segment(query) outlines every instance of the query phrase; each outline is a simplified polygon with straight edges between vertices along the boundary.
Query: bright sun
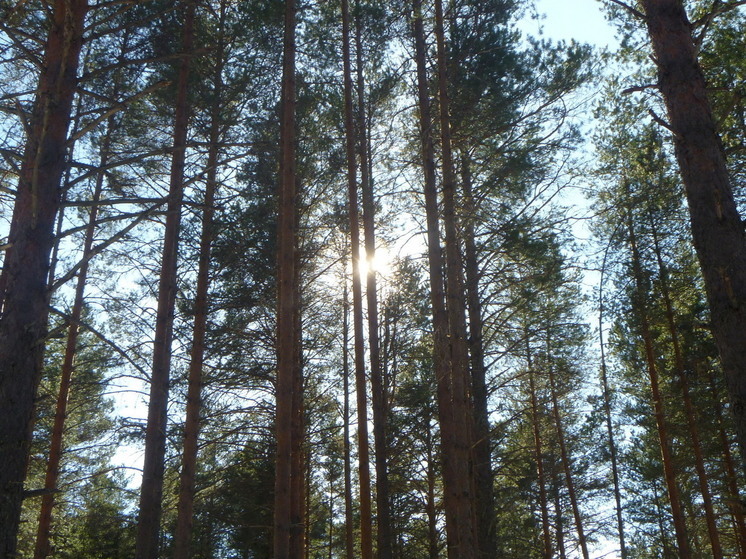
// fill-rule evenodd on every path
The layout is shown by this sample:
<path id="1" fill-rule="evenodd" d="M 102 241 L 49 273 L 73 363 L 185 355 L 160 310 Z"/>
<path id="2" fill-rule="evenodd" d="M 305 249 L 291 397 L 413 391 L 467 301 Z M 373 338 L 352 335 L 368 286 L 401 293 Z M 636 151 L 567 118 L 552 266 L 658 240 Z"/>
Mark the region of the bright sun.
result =
<path id="1" fill-rule="evenodd" d="M 369 265 L 369 262 L 366 257 L 365 250 L 362 246 L 360 250 L 359 270 L 360 276 L 364 279 L 367 275 L 370 267 L 380 276 L 384 277 L 388 276 L 391 271 L 391 263 L 392 261 L 391 254 L 385 246 L 378 246 L 376 249 L 375 254 Z"/>

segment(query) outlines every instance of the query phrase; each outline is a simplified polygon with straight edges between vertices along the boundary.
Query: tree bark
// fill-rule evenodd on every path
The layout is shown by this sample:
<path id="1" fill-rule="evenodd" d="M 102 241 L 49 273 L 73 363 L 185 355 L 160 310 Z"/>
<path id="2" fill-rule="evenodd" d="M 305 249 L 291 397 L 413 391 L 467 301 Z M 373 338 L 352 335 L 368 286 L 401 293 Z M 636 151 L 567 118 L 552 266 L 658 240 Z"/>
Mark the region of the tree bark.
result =
<path id="1" fill-rule="evenodd" d="M 464 206 L 465 285 L 468 309 L 469 336 L 468 341 L 471 370 L 474 434 L 474 481 L 478 490 L 475 494 L 476 502 L 478 540 L 480 544 L 480 554 L 485 559 L 497 559 L 497 542 L 495 530 L 494 474 L 492 467 L 491 437 L 488 402 L 488 391 L 484 358 L 482 308 L 479 285 L 480 275 L 475 237 L 474 219 L 476 208 L 473 197 L 470 167 L 470 160 L 468 154 L 462 154 L 461 163 Z"/>
<path id="2" fill-rule="evenodd" d="M 65 351 L 60 376 L 60 383 L 57 399 L 44 486 L 46 492 L 42 498 L 34 555 L 34 559 L 43 559 L 51 554 L 50 541 L 53 508 L 55 504 L 55 492 L 57 488 L 63 445 L 64 427 L 67 416 L 67 407 L 74 369 L 79 333 L 79 325 L 83 309 L 90 254 L 92 249 L 96 227 L 96 223 L 104 179 L 104 172 L 100 171 L 96 180 L 88 222 L 84 236 L 82 264 L 79 270 L 75 293 L 67 335 Z M 100 167 L 105 168 L 109 155 L 111 133 L 114 123 L 110 117 L 100 152 Z"/>
<path id="3" fill-rule="evenodd" d="M 639 323 L 645 353 L 645 357 L 652 395 L 652 403 L 661 451 L 665 481 L 670 503 L 679 555 L 681 559 L 690 559 L 692 555 L 678 486 L 676 478 L 676 468 L 670 446 L 666 416 L 659 384 L 659 379 L 653 343 L 645 301 L 644 293 L 643 276 L 640 260 L 640 256 L 631 215 L 628 210 L 626 215 L 635 287 L 634 300 L 633 304 Z"/>
<path id="4" fill-rule="evenodd" d="M 136 541 L 135 559 L 154 559 L 158 556 L 166 439 L 169 384 L 176 293 L 177 289 L 177 265 L 182 204 L 184 191 L 184 173 L 189 114 L 187 92 L 193 46 L 196 0 L 185 0 L 182 45 L 183 57 L 180 62 L 176 96 L 173 149 L 159 285 L 153 357 L 153 368 L 151 380 L 145 441 L 145 452 Z"/>
<path id="5" fill-rule="evenodd" d="M 441 456 L 443 467 L 444 498 L 448 552 L 449 558 L 473 559 L 476 555 L 473 509 L 471 505 L 473 498 L 473 489 L 469 474 L 472 430 L 463 431 L 468 424 L 463 415 L 463 400 L 465 395 L 462 377 L 455 380 L 451 360 L 452 345 L 449 340 L 449 319 L 446 308 L 443 276 L 444 266 L 440 242 L 438 207 L 429 87 L 426 65 L 426 47 L 421 0 L 413 0 L 414 26 L 420 122 L 420 134 L 423 162 L 431 306 L 433 315 L 434 357 L 438 411 L 441 429 Z"/>
<path id="6" fill-rule="evenodd" d="M 15 557 L 34 411 L 34 403 L 42 368 L 44 344 L 47 332 L 48 306 L 47 279 L 55 219 L 59 208 L 60 182 L 64 170 L 67 133 L 76 85 L 84 22 L 88 9 L 87 0 L 54 0 L 52 7 L 52 23 L 46 40 L 43 66 L 22 165 L 2 275 L 0 299 L 0 387 L 0 453 L 3 458 L 3 466 L 0 470 L 0 557 Z"/>
<path id="7" fill-rule="evenodd" d="M 350 50 L 350 21 L 348 0 L 342 0 L 344 104 L 345 138 L 347 165 L 348 197 L 348 213 L 351 244 L 353 315 L 354 357 L 357 401 L 359 462 L 361 553 L 362 559 L 373 559 L 372 514 L 368 425 L 367 408 L 367 393 L 365 367 L 365 353 L 363 332 L 362 281 L 360 274 L 360 225 L 358 203 L 357 167 L 355 152 L 355 131 L 352 93 L 353 89 Z"/>
<path id="8" fill-rule="evenodd" d="M 346 559 L 354 559 L 355 555 L 354 540 L 353 513 L 352 488 L 350 432 L 349 426 L 350 422 L 349 381 L 349 351 L 348 347 L 349 333 L 349 308 L 347 280 L 345 276 L 344 282 L 343 305 L 343 345 L 342 349 L 343 359 L 343 436 L 344 458 L 344 483 L 345 505 L 345 541 Z M 343 270 L 346 275 L 346 262 Z"/>
<path id="9" fill-rule="evenodd" d="M 681 0 L 643 0 L 645 19 L 658 69 L 658 85 L 666 104 L 670 126 L 674 136 L 675 151 L 687 195 L 693 239 L 703 275 L 711 316 L 712 329 L 724 370 L 742 458 L 742 467 L 746 469 L 746 247 L 743 224 L 734 200 L 723 150 L 709 103 L 704 76 L 697 58 L 697 52 L 692 36 L 692 28 Z"/>
<path id="10" fill-rule="evenodd" d="M 280 173 L 277 242 L 278 246 L 277 264 L 278 276 L 277 328 L 276 437 L 277 446 L 275 481 L 274 522 L 274 539 L 273 546 L 275 559 L 302 559 L 290 556 L 293 528 L 293 503 L 298 497 L 294 494 L 297 484 L 293 478 L 293 443 L 292 430 L 294 414 L 294 393 L 297 368 L 296 326 L 298 299 L 296 244 L 296 117 L 296 77 L 295 73 L 296 31 L 296 0 L 286 0 L 285 5 L 283 66 L 280 141 Z"/>
<path id="11" fill-rule="evenodd" d="M 211 108 L 206 180 L 202 214 L 202 227 L 199 251 L 193 327 L 189 369 L 182 463 L 180 478 L 176 525 L 173 542 L 173 559 L 189 559 L 193 524 L 193 518 L 198 450 L 198 439 L 201 426 L 201 397 L 207 323 L 209 313 L 208 294 L 210 283 L 210 264 L 212 245 L 215 234 L 214 229 L 215 196 L 218 186 L 217 176 L 218 172 L 222 118 L 221 109 L 225 47 L 224 29 L 226 4 L 225 0 L 220 2 L 218 38 L 215 54 L 213 104 Z"/>
<path id="12" fill-rule="evenodd" d="M 393 547 L 391 527 L 390 494 L 388 472 L 388 439 L 387 435 L 388 415 L 387 397 L 382 374 L 380 351 L 377 281 L 376 271 L 373 266 L 376 250 L 375 227 L 375 202 L 369 150 L 370 140 L 366 110 L 362 36 L 362 23 L 358 14 L 355 20 L 355 36 L 357 71 L 356 75 L 357 99 L 357 142 L 359 157 L 363 212 L 364 242 L 367 261 L 366 290 L 368 325 L 368 339 L 371 370 L 370 371 L 375 458 L 376 485 L 377 539 L 377 559 L 391 559 Z"/>
<path id="13" fill-rule="evenodd" d="M 533 362 L 528 334 L 526 329 L 526 353 L 528 372 L 531 412 L 532 431 L 533 431 L 535 457 L 539 490 L 539 502 L 542 526 L 543 544 L 543 559 L 551 559 L 553 552 L 550 531 L 548 504 L 544 467 L 543 452 L 543 446 L 540 427 L 540 422 L 537 389 L 535 379 L 535 373 L 533 369 Z"/>
<path id="14" fill-rule="evenodd" d="M 693 450 L 700 491 L 702 497 L 706 523 L 711 547 L 711 552 L 714 559 L 722 559 L 723 555 L 707 473 L 705 466 L 695 409 L 692 400 L 689 385 L 689 381 L 681 345 L 668 283 L 668 272 L 663 260 L 655 223 L 651 216 L 650 222 L 653 241 L 653 246 L 659 271 L 659 283 L 665 311 L 666 320 L 674 352 L 674 363 L 681 387 L 685 416 Z"/>
<path id="15" fill-rule="evenodd" d="M 571 469 L 570 457 L 567 448 L 562 420 L 559 407 L 554 367 L 550 363 L 548 366 L 548 373 L 550 384 L 550 393 L 552 404 L 552 412 L 558 439 L 559 446 L 562 465 L 569 498 L 578 536 L 578 542 L 584 559 L 589 559 L 589 555 L 581 516 L 574 482 Z M 550 349 L 549 333 L 547 330 L 547 349 Z"/>
<path id="16" fill-rule="evenodd" d="M 627 559 L 628 555 L 626 546 L 622 507 L 617 448 L 611 411 L 611 393 L 608 378 L 608 374 L 606 362 L 605 345 L 603 337 L 603 317 L 604 309 L 603 294 L 604 276 L 609 248 L 608 245 L 604 255 L 599 284 L 599 319 L 598 323 L 599 333 L 599 343 L 601 362 L 601 382 L 604 413 L 610 456 L 612 472 L 612 480 L 615 500 L 617 528 L 619 537 L 621 559 Z"/>

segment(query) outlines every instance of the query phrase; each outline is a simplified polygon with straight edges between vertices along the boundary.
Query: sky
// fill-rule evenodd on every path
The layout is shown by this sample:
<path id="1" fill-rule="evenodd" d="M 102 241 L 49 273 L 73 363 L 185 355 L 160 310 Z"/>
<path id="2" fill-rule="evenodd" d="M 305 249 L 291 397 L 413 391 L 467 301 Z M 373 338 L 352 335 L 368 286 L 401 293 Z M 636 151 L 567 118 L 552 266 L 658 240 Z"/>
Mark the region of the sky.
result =
<path id="1" fill-rule="evenodd" d="M 547 16 L 539 21 L 526 21 L 520 26 L 528 32 L 536 33 L 541 26 L 546 37 L 557 40 L 562 39 L 568 41 L 573 38 L 579 42 L 589 43 L 601 47 L 607 46 L 612 47 L 616 44 L 614 37 L 614 28 L 605 20 L 602 10 L 602 2 L 598 0 L 535 0 L 537 12 Z"/>

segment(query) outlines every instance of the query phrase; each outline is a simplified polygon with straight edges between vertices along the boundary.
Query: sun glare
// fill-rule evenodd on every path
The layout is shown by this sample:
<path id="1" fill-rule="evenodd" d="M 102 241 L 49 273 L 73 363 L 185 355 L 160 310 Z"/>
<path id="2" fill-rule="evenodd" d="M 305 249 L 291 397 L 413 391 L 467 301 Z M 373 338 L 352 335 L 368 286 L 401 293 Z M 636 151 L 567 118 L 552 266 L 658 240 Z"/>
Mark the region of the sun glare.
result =
<path id="1" fill-rule="evenodd" d="M 360 250 L 359 272 L 362 279 L 365 279 L 370 269 L 371 269 L 379 276 L 385 277 L 391 272 L 391 255 L 385 246 L 377 246 L 374 257 L 369 261 L 366 257 L 365 250 L 362 246 Z"/>

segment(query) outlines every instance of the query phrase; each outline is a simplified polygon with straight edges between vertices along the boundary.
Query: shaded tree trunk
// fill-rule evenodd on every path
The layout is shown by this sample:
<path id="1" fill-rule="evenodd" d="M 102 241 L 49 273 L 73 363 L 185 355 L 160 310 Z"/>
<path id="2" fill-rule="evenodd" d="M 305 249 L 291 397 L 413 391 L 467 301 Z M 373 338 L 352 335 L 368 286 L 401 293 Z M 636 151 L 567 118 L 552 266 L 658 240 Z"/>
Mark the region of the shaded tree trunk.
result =
<path id="1" fill-rule="evenodd" d="M 276 432 L 277 448 L 275 482 L 274 523 L 274 558 L 279 559 L 301 559 L 302 555 L 290 555 L 299 550 L 293 545 L 294 535 L 300 527 L 293 524 L 298 502 L 302 497 L 298 492 L 297 458 L 294 451 L 297 446 L 293 432 L 298 413 L 295 408 L 301 395 L 295 394 L 298 385 L 296 377 L 300 369 L 298 339 L 299 297 L 297 249 L 296 126 L 296 65 L 295 61 L 296 45 L 296 0 L 285 0 L 283 65 L 280 139 L 280 174 L 277 237 L 278 241 L 277 267 L 278 273 L 276 415 Z"/>
<path id="2" fill-rule="evenodd" d="M 350 431 L 349 427 L 350 421 L 349 378 L 349 351 L 348 347 L 349 333 L 349 308 L 347 280 L 345 276 L 343 299 L 343 345 L 342 349 L 343 367 L 343 436 L 344 458 L 344 484 L 345 506 L 345 541 L 346 559 L 351 559 L 355 558 L 354 539 L 352 487 Z M 346 275 L 346 263 L 343 268 Z"/>
<path id="3" fill-rule="evenodd" d="M 362 34 L 362 23 L 358 13 L 355 22 L 355 35 L 357 67 L 357 142 L 360 164 L 365 252 L 368 263 L 366 279 L 366 290 L 369 352 L 371 368 L 370 372 L 375 456 L 376 484 L 377 550 L 377 559 L 391 559 L 393 547 L 391 525 L 390 496 L 388 469 L 388 449 L 387 428 L 388 420 L 387 397 L 383 379 L 380 353 L 377 278 L 373 264 L 376 250 L 375 227 L 375 201 L 369 153 L 370 138 L 368 134 L 368 121 L 366 113 Z"/>
<path id="4" fill-rule="evenodd" d="M 621 559 L 627 559 L 628 555 L 626 546 L 623 517 L 617 450 L 611 411 L 611 393 L 609 384 L 604 341 L 603 336 L 603 314 L 605 310 L 603 300 L 603 287 L 608 251 L 608 245 L 604 255 L 599 284 L 599 342 L 601 362 L 601 378 L 603 405 L 612 472 L 612 479 L 616 510 L 617 527 L 619 538 Z"/>
<path id="5" fill-rule="evenodd" d="M 45 491 L 42 500 L 35 545 L 34 559 L 43 559 L 51 554 L 50 543 L 50 534 L 52 522 L 52 516 L 63 448 L 64 427 L 67 416 L 67 407 L 74 369 L 79 333 L 79 325 L 84 305 L 84 298 L 90 258 L 96 229 L 96 223 L 105 174 L 102 170 L 97 175 L 88 222 L 84 235 L 82 263 L 79 269 L 73 304 L 71 311 L 63 360 L 60 376 L 60 383 L 57 399 L 44 484 Z M 100 168 L 106 167 L 109 154 L 111 133 L 114 123 L 110 117 L 100 151 Z"/>
<path id="6" fill-rule="evenodd" d="M 658 85 L 665 101 L 674 138 L 676 156 L 687 195 L 693 239 L 703 275 L 711 316 L 712 329 L 725 374 L 742 458 L 742 467 L 746 468 L 746 247 L 743 224 L 734 200 L 722 145 L 718 136 L 707 93 L 705 80 L 697 58 L 697 50 L 692 39 L 692 28 L 681 0 L 641 0 L 658 70 Z"/>
<path id="7" fill-rule="evenodd" d="M 682 400 L 693 452 L 700 491 L 702 497 L 708 534 L 714 559 L 722 559 L 723 553 L 720 541 L 709 483 L 704 461 L 696 414 L 690 392 L 688 375 L 685 364 L 668 283 L 668 272 L 663 260 L 655 223 L 651 216 L 650 222 L 653 241 L 653 246 L 659 271 L 659 281 L 661 293 L 664 304 L 666 320 L 674 352 L 674 363 L 681 386 Z"/>
<path id="8" fill-rule="evenodd" d="M 550 393 L 552 405 L 552 412 L 558 439 L 561 459 L 566 485 L 576 527 L 578 538 L 578 542 L 584 559 L 589 559 L 589 555 L 581 516 L 573 478 L 569 454 L 567 448 L 564 430 L 558 402 L 557 391 L 554 367 L 550 363 L 548 366 L 548 373 L 550 384 Z M 549 332 L 547 332 L 547 346 L 549 346 Z"/>
<path id="9" fill-rule="evenodd" d="M 213 105 L 211 109 L 207 171 L 202 213 L 202 228 L 200 241 L 194 309 L 194 317 L 189 368 L 184 438 L 176 523 L 173 542 L 173 559 L 188 559 L 193 526 L 193 518 L 198 449 L 198 439 L 201 426 L 200 416 L 202 405 L 201 396 L 207 323 L 209 311 L 208 299 L 211 251 L 215 234 L 214 227 L 215 196 L 218 185 L 217 179 L 220 149 L 220 132 L 222 121 L 221 108 L 225 44 L 224 29 L 226 2 L 223 0 L 220 5 L 218 40 L 215 55 L 216 64 L 213 78 L 215 85 Z"/>
<path id="10" fill-rule="evenodd" d="M 344 96 L 345 143 L 346 147 L 348 192 L 348 212 L 351 244 L 354 356 L 357 400 L 359 462 L 361 554 L 362 559 L 372 559 L 373 551 L 370 468 L 365 365 L 365 353 L 363 333 L 362 284 L 360 273 L 360 226 L 358 202 L 357 167 L 355 153 L 355 134 L 353 100 L 352 95 L 353 89 L 350 52 L 350 21 L 348 0 L 342 0 Z"/>
<path id="11" fill-rule="evenodd" d="M 631 215 L 628 210 L 626 215 L 631 253 L 633 274 L 635 284 L 634 305 L 644 346 L 645 357 L 652 395 L 652 404 L 661 451 L 665 481 L 670 503 L 679 555 L 683 559 L 688 559 L 692 557 L 679 490 L 676 479 L 676 469 L 670 446 L 667 423 L 660 387 L 653 342 L 647 312 L 644 293 L 643 276 L 640 260 L 640 256 Z"/>
<path id="12" fill-rule="evenodd" d="M 551 559 L 552 555 L 552 544 L 550 530 L 548 504 L 545 473 L 544 471 L 543 448 L 540 426 L 540 422 L 538 398 L 535 377 L 535 373 L 533 369 L 533 361 L 529 342 L 528 331 L 526 331 L 527 360 L 530 398 L 532 427 L 534 442 L 534 449 L 537 472 L 537 478 L 539 490 L 539 502 L 542 526 L 543 544 L 543 552 L 542 557 L 545 559 Z"/>
<path id="13" fill-rule="evenodd" d="M 194 38 L 194 27 L 196 0 L 185 0 L 182 45 L 182 57 L 179 67 L 176 96 L 173 150 L 160 275 L 159 283 L 152 370 L 145 441 L 145 453 L 140 497 L 135 558 L 140 559 L 154 559 L 158 556 L 166 439 L 169 384 L 176 293 L 177 289 L 177 264 L 182 204 L 184 191 L 184 173 L 189 114 L 187 93 Z"/>
<path id="14" fill-rule="evenodd" d="M 440 244 L 439 221 L 430 97 L 426 61 L 426 45 L 421 0 L 413 0 L 414 26 L 420 123 L 420 137 L 423 161 L 430 289 L 434 336 L 434 357 L 438 411 L 441 429 L 441 456 L 443 467 L 444 499 L 449 558 L 471 559 L 476 556 L 473 510 L 471 506 L 473 499 L 473 489 L 469 474 L 472 430 L 464 430 L 468 425 L 463 415 L 463 400 L 465 395 L 462 377 L 454 382 L 449 337 L 449 318 L 447 313 L 443 278 L 444 264 Z"/>
<path id="15" fill-rule="evenodd" d="M 497 547 L 495 528 L 494 475 L 492 465 L 491 439 L 488 404 L 488 391 L 484 358 L 482 309 L 479 285 L 480 275 L 475 237 L 474 219 L 476 208 L 473 197 L 469 155 L 463 154 L 461 160 L 462 182 L 465 213 L 463 234 L 465 250 L 465 285 L 468 309 L 469 336 L 468 340 L 471 371 L 474 433 L 474 482 L 479 491 L 475 492 L 478 536 L 481 556 L 486 559 L 496 559 Z"/>
<path id="16" fill-rule="evenodd" d="M 47 279 L 55 220 L 59 208 L 60 184 L 64 169 L 67 133 L 76 85 L 84 22 L 88 9 L 87 0 L 55 0 L 51 5 L 52 23 L 46 40 L 43 66 L 22 164 L 2 274 L 0 300 L 0 395 L 0 454 L 3 458 L 3 466 L 0 470 L 0 557 L 15 557 L 34 410 L 34 401 L 41 375 L 44 345 L 47 332 L 48 306 Z"/>

